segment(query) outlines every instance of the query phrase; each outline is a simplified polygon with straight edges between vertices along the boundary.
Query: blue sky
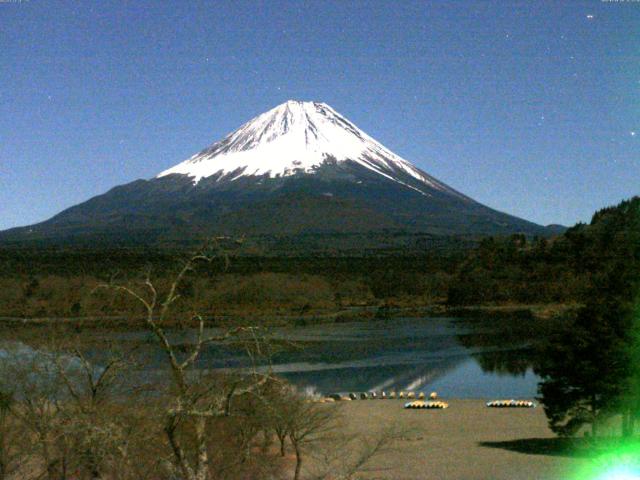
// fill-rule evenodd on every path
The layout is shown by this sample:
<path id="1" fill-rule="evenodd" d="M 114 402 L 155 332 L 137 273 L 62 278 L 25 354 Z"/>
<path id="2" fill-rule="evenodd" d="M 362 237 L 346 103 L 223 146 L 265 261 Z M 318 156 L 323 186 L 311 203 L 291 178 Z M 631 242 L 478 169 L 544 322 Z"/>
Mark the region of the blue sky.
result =
<path id="1" fill-rule="evenodd" d="M 387 147 L 444 182 L 487 205 L 542 224 L 588 221 L 594 210 L 640 193 L 640 2 L 575 1 L 524 2 L 458 1 L 261 1 L 104 1 L 0 0 L 0 229 L 37 222 L 117 185 L 152 176 L 194 154 L 254 116 L 288 99 L 325 101 Z"/>

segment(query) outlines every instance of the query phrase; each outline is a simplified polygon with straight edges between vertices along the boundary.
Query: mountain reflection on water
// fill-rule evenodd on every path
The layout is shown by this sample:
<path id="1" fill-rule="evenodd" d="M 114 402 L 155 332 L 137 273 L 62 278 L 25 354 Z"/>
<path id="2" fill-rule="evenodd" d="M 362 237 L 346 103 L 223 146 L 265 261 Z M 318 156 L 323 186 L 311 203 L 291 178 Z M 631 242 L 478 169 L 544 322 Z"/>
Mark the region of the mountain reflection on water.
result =
<path id="1" fill-rule="evenodd" d="M 528 329 L 523 319 L 484 321 L 443 318 L 411 319 L 350 323 L 276 329 L 275 337 L 286 338 L 301 346 L 276 354 L 273 358 L 273 370 L 300 388 L 310 392 L 325 394 L 336 392 L 391 390 L 437 390 L 443 395 L 462 398 L 483 398 L 496 396 L 519 397 L 533 397 L 536 393 L 538 378 L 533 371 L 531 346 L 536 334 Z M 206 351 L 202 363 L 210 368 L 242 367 L 243 363 L 241 355 L 216 348 Z"/>

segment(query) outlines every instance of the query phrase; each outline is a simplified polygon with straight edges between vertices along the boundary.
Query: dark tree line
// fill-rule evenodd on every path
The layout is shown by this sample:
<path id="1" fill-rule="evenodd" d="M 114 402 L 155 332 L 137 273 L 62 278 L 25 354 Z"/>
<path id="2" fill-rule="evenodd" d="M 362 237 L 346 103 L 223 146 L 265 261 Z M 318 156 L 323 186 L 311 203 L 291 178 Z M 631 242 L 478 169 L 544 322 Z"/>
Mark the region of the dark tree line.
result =
<path id="1" fill-rule="evenodd" d="M 460 262 L 449 285 L 447 301 L 449 305 L 474 305 L 516 303 L 524 304 L 559 303 L 579 302 L 584 298 L 590 281 L 589 274 L 585 275 L 582 261 L 575 259 L 582 257 L 582 238 L 572 234 L 571 228 L 567 233 L 554 239 L 538 238 L 529 239 L 519 234 L 501 238 L 486 238 Z M 582 225 L 573 228 L 581 229 Z"/>

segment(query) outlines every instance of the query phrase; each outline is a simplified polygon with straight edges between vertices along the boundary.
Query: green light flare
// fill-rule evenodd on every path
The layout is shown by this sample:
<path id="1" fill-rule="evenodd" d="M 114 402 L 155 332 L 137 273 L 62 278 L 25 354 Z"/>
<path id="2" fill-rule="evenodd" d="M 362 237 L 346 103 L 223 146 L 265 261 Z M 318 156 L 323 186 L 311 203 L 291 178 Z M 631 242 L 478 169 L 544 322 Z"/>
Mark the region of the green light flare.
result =
<path id="1" fill-rule="evenodd" d="M 636 437 L 625 440 L 621 439 L 616 441 L 616 445 L 606 449 L 591 462 L 585 471 L 580 472 L 575 478 L 599 480 L 640 480 L 640 440 Z M 630 355 L 629 360 L 633 366 L 628 391 L 632 411 L 638 407 L 638 400 L 640 392 L 640 302 L 636 301 L 632 313 Z"/>
<path id="2" fill-rule="evenodd" d="M 602 292 L 602 301 L 607 302 L 611 314 L 608 318 L 619 338 L 619 345 L 614 344 L 610 361 L 614 364 L 622 366 L 620 378 L 613 378 L 612 381 L 621 382 L 619 393 L 608 398 L 611 408 L 609 412 L 605 411 L 605 421 L 608 414 L 613 414 L 615 418 L 605 434 L 613 436 L 586 439 L 586 444 L 576 438 L 575 458 L 582 457 L 578 466 L 573 468 L 559 479 L 566 480 L 640 480 L 640 262 L 640 222 L 639 211 L 637 205 L 624 218 L 624 226 L 625 234 L 619 238 L 620 244 L 630 249 L 619 255 L 617 266 L 609 275 L 608 281 L 613 290 Z"/>
<path id="3" fill-rule="evenodd" d="M 640 480 L 640 473 L 631 471 L 625 468 L 621 469 L 615 469 L 608 472 L 597 478 L 600 480 Z"/>
<path id="4" fill-rule="evenodd" d="M 568 478 L 572 480 L 640 480 L 640 443 L 636 440 L 604 452 L 591 460 Z"/>

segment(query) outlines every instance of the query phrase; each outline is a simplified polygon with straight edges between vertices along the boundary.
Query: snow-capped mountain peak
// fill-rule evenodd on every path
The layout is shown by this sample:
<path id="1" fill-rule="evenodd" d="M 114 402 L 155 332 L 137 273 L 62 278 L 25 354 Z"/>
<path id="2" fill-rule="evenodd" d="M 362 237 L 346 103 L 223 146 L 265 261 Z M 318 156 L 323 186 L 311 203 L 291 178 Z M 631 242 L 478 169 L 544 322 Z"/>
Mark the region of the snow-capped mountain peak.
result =
<path id="1" fill-rule="evenodd" d="M 320 166 L 329 161 L 337 162 L 352 161 L 380 175 L 427 195 L 421 188 L 420 184 L 443 191 L 459 194 L 387 149 L 325 103 L 289 100 L 249 121 L 223 139 L 181 163 L 160 173 L 158 178 L 173 174 L 187 175 L 197 184 L 201 179 L 216 175 L 221 180 L 234 181 L 241 177 L 251 176 L 284 177 L 302 173 L 313 174 Z M 400 178 L 406 175 L 419 182 L 417 187 Z"/>

